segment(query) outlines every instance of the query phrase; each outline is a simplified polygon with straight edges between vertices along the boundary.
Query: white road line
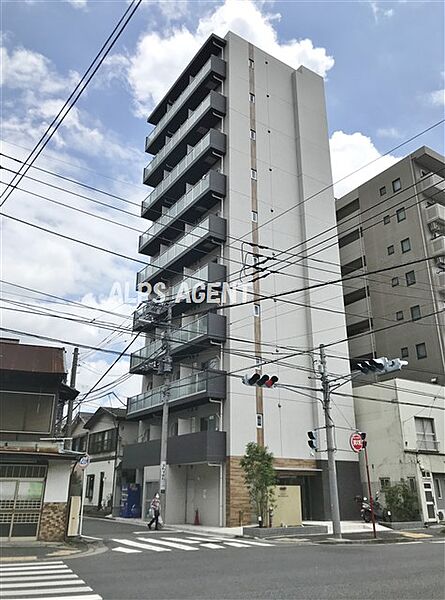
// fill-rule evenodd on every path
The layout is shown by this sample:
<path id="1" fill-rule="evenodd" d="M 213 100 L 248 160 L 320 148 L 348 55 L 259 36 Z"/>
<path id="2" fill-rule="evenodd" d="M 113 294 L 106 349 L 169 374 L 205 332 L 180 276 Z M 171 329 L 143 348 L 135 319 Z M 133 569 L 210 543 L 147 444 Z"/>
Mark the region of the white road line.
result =
<path id="1" fill-rule="evenodd" d="M 207 537 L 209 538 L 202 537 L 192 536 L 194 537 L 189 537 L 186 539 L 193 540 L 194 540 L 202 542 L 211 542 L 211 543 L 215 542 L 217 543 L 225 541 L 231 541 L 231 538 L 221 538 L 211 537 L 213 538 Z"/>
<path id="2" fill-rule="evenodd" d="M 18 589 L 32 588 L 37 589 L 35 585 L 44 585 L 48 587 L 57 586 L 59 585 L 64 586 L 68 586 L 81 584 L 85 584 L 85 582 L 77 577 L 76 579 L 64 581 L 47 581 L 41 582 L 37 584 L 35 582 L 27 583 L 20 582 L 10 583 L 6 583 L 0 582 L 0 590 L 13 588 Z"/>
<path id="3" fill-rule="evenodd" d="M 27 596 L 31 594 L 38 596 L 44 594 L 48 594 L 63 593 L 67 591 L 71 594 L 73 593 L 86 592 L 93 592 L 92 588 L 84 585 L 78 587 L 73 587 L 68 590 L 65 588 L 58 588 L 54 589 L 48 588 L 43 589 L 15 590 L 0 591 L 0 597 L 5 598 L 12 595 L 14 599 L 18 596 Z"/>
<path id="4" fill-rule="evenodd" d="M 59 575 L 61 574 L 54 575 L 51 571 L 51 575 L 44 575 L 22 576 L 17 577 L 8 575 L 1 578 L 0 587 L 3 581 L 7 583 L 11 582 L 20 581 L 33 581 L 37 582 L 42 581 L 58 580 L 69 579 L 76 579 L 79 577 L 74 574 L 67 574 Z"/>
<path id="5" fill-rule="evenodd" d="M 101 596 L 96 594 L 86 594 L 88 595 L 64 596 L 34 597 L 31 598 L 27 597 L 26 600 L 103 600 Z M 55 590 L 51 590 L 51 594 L 52 592 Z M 13 598 L 8 600 L 14 600 Z M 72 591 L 74 590 L 69 590 Z"/>
<path id="6" fill-rule="evenodd" d="M 147 526 L 147 529 L 138 531 L 133 531 L 132 533 L 137 535 L 145 533 L 149 533 L 150 530 L 149 530 Z"/>
<path id="7" fill-rule="evenodd" d="M 43 569 L 39 570 L 13 571 L 7 571 L 0 573 L 0 577 L 12 576 L 17 575 L 25 576 L 40 575 L 53 575 L 55 574 L 60 575 L 71 574 L 72 570 L 68 568 L 64 568 L 66 569 L 56 570 L 52 569 L 50 570 Z"/>
<path id="8" fill-rule="evenodd" d="M 40 565 L 41 566 L 18 566 L 8 567 L 0 569 L 0 574 L 7 572 L 13 572 L 34 571 L 38 571 L 43 569 L 45 570 L 58 571 L 66 569 L 66 567 L 64 564 L 56 565 L 48 564 L 44 566 Z"/>
<path id="9" fill-rule="evenodd" d="M 435 541 L 431 541 L 430 543 L 439 544 L 444 544 L 445 542 L 445 540 L 433 540 Z"/>
<path id="10" fill-rule="evenodd" d="M 408 542 L 396 542 L 396 545 L 407 545 L 422 544 L 425 542 L 421 541 L 410 541 L 412 542 L 406 541 Z"/>
<path id="11" fill-rule="evenodd" d="M 119 543 L 117 544 L 122 544 L 135 547 L 138 548 L 155 551 L 158 552 L 163 552 L 170 551 L 170 549 L 158 547 L 153 546 L 146 543 L 142 543 L 133 541 L 134 540 L 120 539 L 113 539 L 112 541 Z"/>
<path id="12" fill-rule="evenodd" d="M 150 538 L 150 543 L 156 544 L 186 551 L 194 551 L 198 550 L 198 548 L 187 546 L 183 544 L 180 544 L 172 542 L 163 541 L 156 539 L 154 539 Z M 145 541 L 147 540 L 144 538 L 137 538 Z"/>
<path id="13" fill-rule="evenodd" d="M 4 568 L 18 566 L 37 566 L 58 565 L 63 565 L 63 561 L 44 561 L 38 562 L 34 561 L 32 562 L 8 563 L 4 563 L 0 564 L 0 571 Z"/>
<path id="14" fill-rule="evenodd" d="M 228 541 L 224 544 L 232 547 L 241 548 L 249 548 L 250 546 L 242 542 L 241 542 Z"/>
<path id="15" fill-rule="evenodd" d="M 262 542 L 253 541 L 249 540 L 244 540 L 244 538 L 241 542 L 241 543 L 254 546 L 260 546 L 269 547 L 273 546 L 273 544 Z"/>
<path id="16" fill-rule="evenodd" d="M 173 537 L 170 537 L 166 538 L 162 538 L 163 540 L 177 542 L 189 544 L 199 544 L 200 542 L 196 540 L 180 538 Z"/>
<path id="17" fill-rule="evenodd" d="M 210 543 L 201 543 L 200 546 L 203 547 L 211 549 L 222 549 L 226 548 L 224 546 L 209 542 Z"/>
<path id="18" fill-rule="evenodd" d="M 140 550 L 128 548 L 120 547 L 116 547 L 118 548 L 113 548 L 112 551 L 116 551 L 118 552 L 130 554 L 131 553 L 141 553 L 142 551 Z"/>

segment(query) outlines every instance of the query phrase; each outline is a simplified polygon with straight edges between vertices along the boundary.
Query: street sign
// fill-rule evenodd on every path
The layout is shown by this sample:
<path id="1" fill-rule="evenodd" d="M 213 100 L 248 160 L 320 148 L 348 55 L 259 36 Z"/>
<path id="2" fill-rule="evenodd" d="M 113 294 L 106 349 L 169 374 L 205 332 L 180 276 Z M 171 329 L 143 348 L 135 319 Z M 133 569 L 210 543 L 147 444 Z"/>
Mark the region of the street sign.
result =
<path id="1" fill-rule="evenodd" d="M 350 445 L 352 450 L 357 453 L 361 451 L 362 450 L 364 446 L 362 437 L 360 433 L 352 433 L 350 437 Z"/>
<path id="2" fill-rule="evenodd" d="M 165 461 L 161 461 L 160 472 L 160 490 L 162 493 L 165 492 L 166 486 L 166 474 L 167 466 Z"/>
<path id="3" fill-rule="evenodd" d="M 90 462 L 90 456 L 87 454 L 86 454 L 80 458 L 78 462 L 78 464 L 81 469 L 85 469 L 89 466 Z"/>

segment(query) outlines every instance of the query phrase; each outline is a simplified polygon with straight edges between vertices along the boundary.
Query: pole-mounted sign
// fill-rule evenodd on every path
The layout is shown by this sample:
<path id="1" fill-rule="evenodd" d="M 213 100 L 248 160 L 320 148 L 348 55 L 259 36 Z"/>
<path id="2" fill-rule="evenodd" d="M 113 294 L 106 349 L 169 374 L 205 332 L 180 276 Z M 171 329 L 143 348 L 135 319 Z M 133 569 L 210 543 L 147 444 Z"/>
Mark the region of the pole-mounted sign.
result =
<path id="1" fill-rule="evenodd" d="M 350 446 L 353 451 L 357 453 L 358 453 L 363 449 L 364 445 L 364 441 L 361 434 L 359 433 L 352 433 L 350 437 Z"/>

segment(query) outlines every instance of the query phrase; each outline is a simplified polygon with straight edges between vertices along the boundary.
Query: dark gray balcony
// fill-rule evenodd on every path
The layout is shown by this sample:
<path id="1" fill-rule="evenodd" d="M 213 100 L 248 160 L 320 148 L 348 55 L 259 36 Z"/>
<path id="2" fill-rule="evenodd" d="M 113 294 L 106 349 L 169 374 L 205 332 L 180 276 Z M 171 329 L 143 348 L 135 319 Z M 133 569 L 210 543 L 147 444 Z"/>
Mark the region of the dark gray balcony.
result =
<path id="1" fill-rule="evenodd" d="M 226 317 L 215 313 L 208 313 L 195 320 L 186 324 L 180 329 L 172 330 L 170 345 L 170 349 L 171 355 L 175 358 L 180 358 L 193 353 L 199 352 L 209 347 L 212 342 L 224 342 L 226 339 Z M 165 351 L 165 342 L 161 339 L 155 339 L 139 350 L 131 354 L 130 361 L 130 373 L 135 374 L 146 374 L 152 372 L 156 369 L 155 361 L 164 355 Z"/>
<path id="2" fill-rule="evenodd" d="M 196 286 L 205 287 L 207 283 L 222 282 L 226 281 L 226 266 L 217 263 L 211 262 L 202 267 L 172 286 L 167 287 L 166 293 L 168 297 L 173 299 L 172 312 L 174 316 L 180 313 L 184 305 L 186 298 L 178 293 L 184 291 L 184 286 L 191 290 Z M 162 305 L 149 303 L 145 303 L 135 311 L 133 319 L 133 329 L 136 331 L 143 330 L 147 331 L 155 327 L 156 319 L 152 318 L 154 308 L 154 314 L 158 314 L 164 310 Z"/>
<path id="3" fill-rule="evenodd" d="M 207 402 L 209 398 L 221 400 L 225 399 L 226 395 L 226 373 L 218 372 L 201 371 L 172 382 L 168 386 L 168 401 L 170 410 L 181 409 L 186 405 L 187 407 L 196 406 Z M 164 400 L 164 387 L 159 387 L 129 398 L 127 405 L 127 419 L 139 419 L 151 414 L 161 413 Z"/>
<path id="4" fill-rule="evenodd" d="M 187 184 L 194 184 L 226 153 L 226 135 L 212 128 L 169 173 L 164 178 L 142 204 L 141 216 L 155 221 L 161 214 L 161 209 L 163 204 L 169 206 L 175 201 L 171 199 L 178 199 L 185 194 Z"/>
<path id="5" fill-rule="evenodd" d="M 185 231 L 185 222 L 194 222 L 204 212 L 211 208 L 225 196 L 226 190 L 226 176 L 214 170 L 210 170 L 199 182 L 166 211 L 162 215 L 139 239 L 139 253 L 150 255 L 159 254 L 161 244 L 169 243 Z"/>
<path id="6" fill-rule="evenodd" d="M 203 257 L 203 253 L 207 253 L 220 245 L 226 238 L 226 220 L 215 215 L 209 215 L 188 232 L 181 237 L 173 244 L 158 256 L 154 257 L 153 264 L 149 264 L 137 274 L 137 285 L 147 282 L 154 283 L 162 279 L 166 271 L 173 274 L 180 273 L 181 268 L 188 265 Z"/>
<path id="7" fill-rule="evenodd" d="M 168 438 L 167 447 L 167 463 L 171 465 L 205 463 L 217 463 L 225 461 L 226 455 L 226 431 L 206 431 L 181 435 Z M 160 465 L 160 440 L 154 440 L 148 442 L 128 445 L 123 448 L 123 469 L 138 469 L 147 466 Z"/>
<path id="8" fill-rule="evenodd" d="M 226 98 L 221 94 L 212 90 L 210 93 L 193 112 L 189 115 L 187 119 L 172 136 L 166 139 L 166 143 L 159 151 L 149 164 L 144 171 L 144 183 L 151 186 L 157 186 L 162 179 L 164 169 L 168 169 L 179 162 L 186 154 L 188 145 L 193 146 L 197 144 L 207 130 L 216 126 L 220 121 L 226 112 Z"/>
<path id="9" fill-rule="evenodd" d="M 226 74 L 226 62 L 217 56 L 212 56 L 190 82 L 181 94 L 163 115 L 160 119 L 155 127 L 146 139 L 146 151 L 152 154 L 156 154 L 161 149 L 168 137 L 174 133 L 181 125 L 187 119 L 189 110 L 195 110 L 208 94 L 211 90 L 215 90 L 225 78 Z"/>

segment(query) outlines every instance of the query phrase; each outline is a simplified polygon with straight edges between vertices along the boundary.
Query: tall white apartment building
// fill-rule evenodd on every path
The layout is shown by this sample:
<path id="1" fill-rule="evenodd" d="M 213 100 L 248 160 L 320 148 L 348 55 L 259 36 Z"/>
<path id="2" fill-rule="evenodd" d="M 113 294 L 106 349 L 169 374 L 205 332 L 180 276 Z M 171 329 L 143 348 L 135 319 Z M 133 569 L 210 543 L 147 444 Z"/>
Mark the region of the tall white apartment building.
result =
<path id="1" fill-rule="evenodd" d="M 175 303 L 172 308 L 172 328 L 168 335 L 173 370 L 167 381 L 156 366 L 166 347 L 165 315 L 152 318 L 152 303 L 143 304 L 135 314 L 134 329 L 143 332 L 144 346 L 132 354 L 130 372 L 143 375 L 142 393 L 128 400 L 127 418 L 139 421 L 139 443 L 125 448 L 123 469 L 135 469 L 136 480 L 142 484 L 145 507 L 159 486 L 162 404 L 168 392 L 169 412 L 166 479 L 166 520 L 171 523 L 193 523 L 198 510 L 200 523 L 231 526 L 250 522 L 253 517 L 239 462 L 250 440 L 266 445 L 274 455 L 278 483 L 301 486 L 303 519 L 321 519 L 330 517 L 325 436 L 320 429 L 320 452 L 311 455 L 306 431 L 325 425 L 316 373 L 319 344 L 325 344 L 329 371 L 338 376 L 349 372 L 344 309 L 341 286 L 310 287 L 340 277 L 340 268 L 323 269 L 323 260 L 339 264 L 339 253 L 336 244 L 305 259 L 307 240 L 328 241 L 336 224 L 327 128 L 323 78 L 303 66 L 295 70 L 229 31 L 224 39 L 212 34 L 147 118 L 154 127 L 146 140 L 145 150 L 154 157 L 144 171 L 144 183 L 154 188 L 142 205 L 142 217 L 154 222 L 140 238 L 140 252 L 150 258 L 150 264 L 137 275 L 138 284 L 165 281 L 171 298 L 183 283 L 252 282 L 247 304 L 225 309 L 216 304 Z M 349 450 L 348 437 L 355 423 L 350 384 L 346 383 L 333 409 L 336 437 L 340 504 L 343 518 L 354 518 L 357 509 L 352 497 L 361 491 L 357 456 Z M 298 386 L 294 391 L 282 388 L 265 389 L 243 385 L 240 376 L 258 371 L 279 377 L 280 383 Z M 292 255 L 279 253 L 295 245 Z M 275 299 L 270 297 L 281 292 L 293 292 Z"/>

